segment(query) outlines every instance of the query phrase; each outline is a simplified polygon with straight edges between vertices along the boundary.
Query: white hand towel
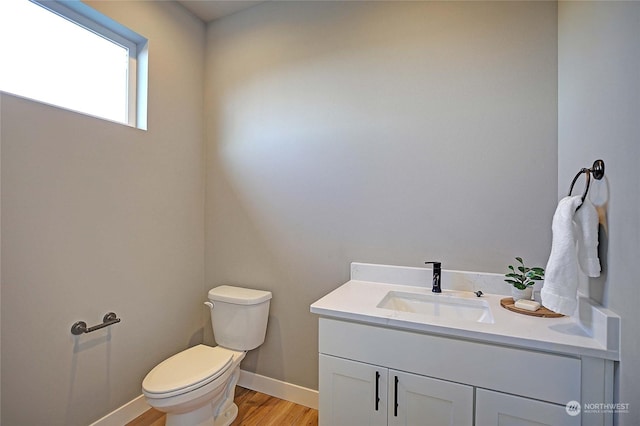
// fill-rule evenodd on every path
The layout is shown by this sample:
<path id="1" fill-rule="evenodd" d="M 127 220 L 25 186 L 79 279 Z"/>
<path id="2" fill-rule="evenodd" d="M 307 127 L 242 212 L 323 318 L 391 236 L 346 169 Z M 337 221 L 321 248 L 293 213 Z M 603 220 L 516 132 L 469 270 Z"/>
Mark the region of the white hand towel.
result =
<path id="1" fill-rule="evenodd" d="M 598 214 L 592 203 L 586 198 L 581 207 L 579 208 L 574 217 L 577 228 L 578 252 L 577 252 L 579 264 L 583 273 L 589 277 L 599 277 L 601 269 L 598 254 L 598 222 L 599 224 Z"/>
<path id="2" fill-rule="evenodd" d="M 581 196 L 569 196 L 560 200 L 552 221 L 552 246 L 550 256 L 545 269 L 545 277 L 541 295 L 542 304 L 552 311 L 566 315 L 572 315 L 575 310 L 577 303 L 578 271 L 578 263 L 576 245 L 576 234 L 573 219 L 577 208 L 581 203 Z"/>

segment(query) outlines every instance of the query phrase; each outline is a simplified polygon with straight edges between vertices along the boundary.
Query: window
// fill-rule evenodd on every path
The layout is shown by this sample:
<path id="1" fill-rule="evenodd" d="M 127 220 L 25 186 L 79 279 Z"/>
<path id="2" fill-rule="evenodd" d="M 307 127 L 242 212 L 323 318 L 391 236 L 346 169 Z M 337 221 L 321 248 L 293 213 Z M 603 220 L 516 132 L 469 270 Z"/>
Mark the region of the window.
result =
<path id="1" fill-rule="evenodd" d="M 79 1 L 33 0 L 0 1 L 0 90 L 98 117 L 146 129 L 146 39 L 103 15 Z"/>

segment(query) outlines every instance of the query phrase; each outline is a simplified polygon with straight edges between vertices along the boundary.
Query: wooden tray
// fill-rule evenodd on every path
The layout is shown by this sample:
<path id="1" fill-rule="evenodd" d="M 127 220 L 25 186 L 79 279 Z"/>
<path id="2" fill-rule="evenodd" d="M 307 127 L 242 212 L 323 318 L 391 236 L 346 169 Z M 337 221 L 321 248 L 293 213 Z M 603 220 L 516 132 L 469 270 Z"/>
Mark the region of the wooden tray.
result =
<path id="1" fill-rule="evenodd" d="M 518 313 L 531 316 L 547 318 L 556 318 L 563 317 L 564 315 L 554 312 L 542 306 L 536 311 L 531 311 L 523 309 L 517 308 L 514 301 L 512 297 L 508 297 L 500 300 L 501 306 L 508 310 Z"/>

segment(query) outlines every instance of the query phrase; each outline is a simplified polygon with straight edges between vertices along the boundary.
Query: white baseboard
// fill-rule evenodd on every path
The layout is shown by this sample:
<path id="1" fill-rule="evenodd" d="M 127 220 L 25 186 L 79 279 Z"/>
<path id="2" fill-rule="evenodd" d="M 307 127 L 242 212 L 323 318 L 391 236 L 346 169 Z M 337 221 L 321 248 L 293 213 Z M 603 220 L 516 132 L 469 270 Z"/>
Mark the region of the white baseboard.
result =
<path id="1" fill-rule="evenodd" d="M 245 388 L 256 391 L 314 409 L 318 409 L 318 391 L 310 389 L 246 371 L 241 370 L 238 385 Z M 142 394 L 131 401 L 103 417 L 89 426 L 122 426 L 138 417 L 151 408 L 147 403 Z"/>
<path id="2" fill-rule="evenodd" d="M 318 391 L 296 385 L 253 373 L 241 370 L 238 385 L 242 387 L 260 392 L 275 397 L 314 409 L 318 409 Z"/>
<path id="3" fill-rule="evenodd" d="M 143 395 L 141 395 L 110 413 L 93 423 L 89 426 L 122 426 L 136 418 L 151 408 L 147 403 Z"/>

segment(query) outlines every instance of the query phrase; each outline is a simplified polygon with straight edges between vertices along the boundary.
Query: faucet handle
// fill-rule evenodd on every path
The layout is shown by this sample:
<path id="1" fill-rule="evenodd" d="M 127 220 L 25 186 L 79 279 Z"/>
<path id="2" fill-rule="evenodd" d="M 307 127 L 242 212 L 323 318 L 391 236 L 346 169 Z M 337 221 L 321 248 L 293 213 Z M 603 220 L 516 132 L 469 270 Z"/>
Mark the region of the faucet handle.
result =
<path id="1" fill-rule="evenodd" d="M 441 269 L 441 262 L 439 261 L 428 261 L 424 263 L 427 264 L 433 264 L 433 268 L 434 272 L 439 272 Z"/>

